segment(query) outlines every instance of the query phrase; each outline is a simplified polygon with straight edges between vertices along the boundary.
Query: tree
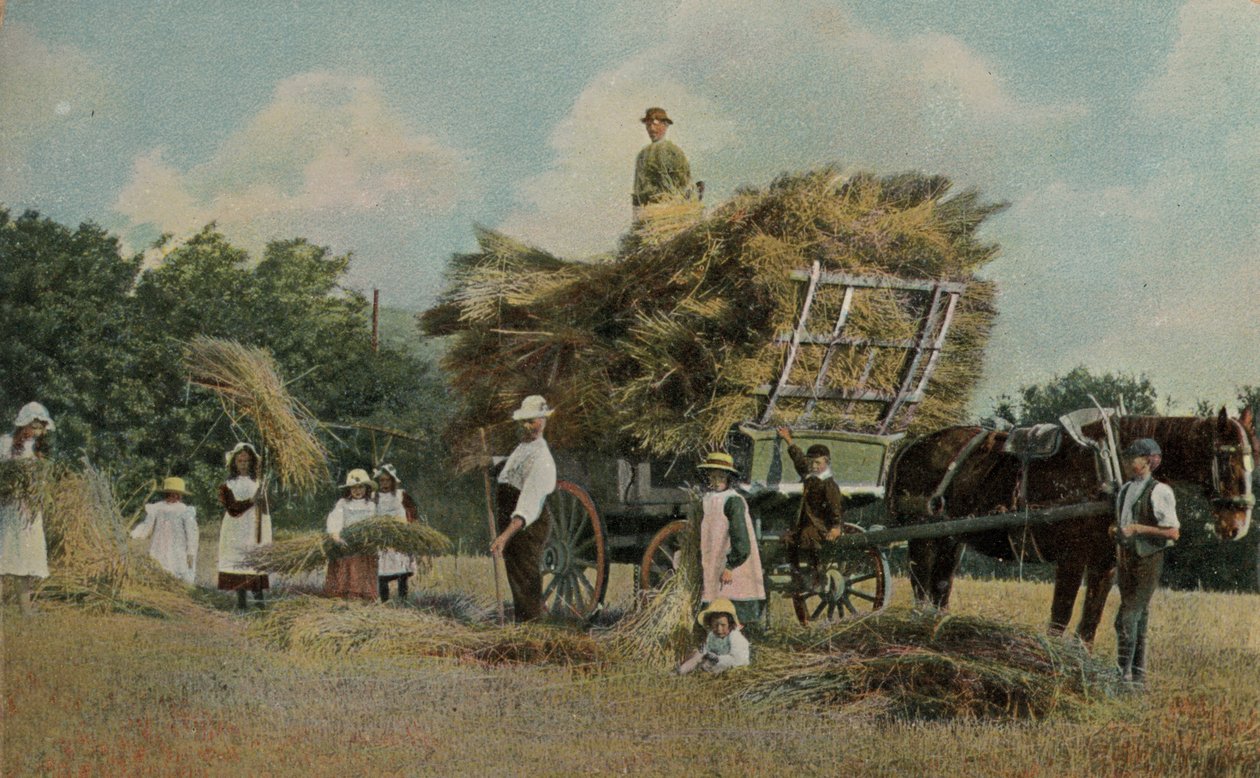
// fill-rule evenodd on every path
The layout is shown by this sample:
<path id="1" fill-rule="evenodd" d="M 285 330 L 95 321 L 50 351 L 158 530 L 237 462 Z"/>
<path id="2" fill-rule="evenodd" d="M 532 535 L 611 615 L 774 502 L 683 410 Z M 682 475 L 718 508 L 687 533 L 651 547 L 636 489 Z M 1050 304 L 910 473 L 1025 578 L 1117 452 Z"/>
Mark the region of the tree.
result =
<path id="1" fill-rule="evenodd" d="M 1095 406 L 1091 395 L 1104 407 L 1124 407 L 1129 415 L 1153 415 L 1157 413 L 1157 392 L 1145 374 L 1138 379 L 1128 375 L 1107 373 L 1100 376 L 1093 375 L 1082 365 L 1062 376 L 1057 375 L 1044 384 L 1023 386 L 1018 392 L 1018 400 L 1013 401 L 1009 396 L 1004 395 L 995 401 L 995 412 L 1015 424 L 1053 423 L 1061 416 L 1072 411 Z"/>

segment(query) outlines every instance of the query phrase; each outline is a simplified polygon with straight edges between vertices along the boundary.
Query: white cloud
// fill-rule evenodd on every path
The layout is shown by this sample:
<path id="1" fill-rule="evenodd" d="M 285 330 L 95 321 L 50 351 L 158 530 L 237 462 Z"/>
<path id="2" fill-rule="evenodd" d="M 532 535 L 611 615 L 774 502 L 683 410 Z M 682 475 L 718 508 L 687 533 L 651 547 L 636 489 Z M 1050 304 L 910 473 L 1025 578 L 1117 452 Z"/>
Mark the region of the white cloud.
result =
<path id="1" fill-rule="evenodd" d="M 113 209 L 127 218 L 134 234 L 164 230 L 182 237 L 213 219 L 232 241 L 256 252 L 269 240 L 299 235 L 340 250 L 359 249 L 363 243 L 386 250 L 406 253 L 404 245 L 390 245 L 388 233 L 402 242 L 421 222 L 449 214 L 461 200 L 476 197 L 469 162 L 464 153 L 430 136 L 413 132 L 387 102 L 374 80 L 317 72 L 294 76 L 279 83 L 271 102 L 221 145 L 206 162 L 181 171 L 165 162 L 160 148 L 135 159 L 132 176 L 114 203 Z"/>
<path id="2" fill-rule="evenodd" d="M 550 169 L 518 187 L 519 209 L 500 224 L 506 230 L 561 252 L 588 253 L 611 248 L 617 235 L 628 226 L 633 156 L 647 140 L 637 120 L 647 105 L 665 105 L 677 122 L 670 135 L 687 153 L 697 178 L 705 179 L 714 198 L 729 196 L 737 186 L 764 184 L 777 173 L 837 162 L 885 170 L 916 168 L 951 171 L 961 183 L 989 186 L 1018 164 L 1022 175 L 1034 175 L 1036 162 L 1067 142 L 1066 128 L 1083 115 L 1081 107 L 1069 104 L 1032 105 L 1012 98 L 993 65 L 953 37 L 933 34 L 900 39 L 858 26 L 847 14 L 821 2 L 773 5 L 736 1 L 684 3 L 660 25 L 662 36 L 651 48 L 593 78 L 550 139 L 556 158 Z"/>

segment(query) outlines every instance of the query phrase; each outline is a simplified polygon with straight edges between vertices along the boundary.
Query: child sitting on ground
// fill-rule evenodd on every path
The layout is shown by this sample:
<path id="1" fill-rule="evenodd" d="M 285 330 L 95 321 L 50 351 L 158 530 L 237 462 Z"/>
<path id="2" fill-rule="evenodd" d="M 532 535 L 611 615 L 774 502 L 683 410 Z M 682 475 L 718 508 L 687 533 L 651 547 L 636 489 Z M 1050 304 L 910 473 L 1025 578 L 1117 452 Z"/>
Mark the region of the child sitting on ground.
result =
<path id="1" fill-rule="evenodd" d="M 199 540 L 195 507 L 184 503 L 183 499 L 187 494 L 184 479 L 177 477 L 166 477 L 162 485 L 163 501 L 145 504 L 145 519 L 132 530 L 131 537 L 140 539 L 152 537 L 148 554 L 166 570 L 190 586 L 194 583 Z"/>
<path id="2" fill-rule="evenodd" d="M 803 492 L 796 523 L 782 536 L 781 541 L 787 552 L 796 591 L 803 589 L 805 583 L 801 575 L 800 566 L 802 551 L 807 558 L 814 588 L 819 588 L 821 575 L 819 552 L 823 541 L 834 541 L 841 534 L 842 496 L 839 487 L 832 474 L 829 447 L 820 444 L 812 445 L 804 452 L 794 444 L 790 430 L 786 427 L 778 427 L 778 434 L 789 444 L 788 453 L 802 482 Z"/>
<path id="3" fill-rule="evenodd" d="M 686 675 L 698 669 L 711 673 L 719 673 L 731 668 L 749 665 L 750 647 L 736 618 L 735 607 L 729 599 L 717 598 L 697 616 L 697 622 L 709 630 L 704 645 L 676 668 L 676 675 Z"/>

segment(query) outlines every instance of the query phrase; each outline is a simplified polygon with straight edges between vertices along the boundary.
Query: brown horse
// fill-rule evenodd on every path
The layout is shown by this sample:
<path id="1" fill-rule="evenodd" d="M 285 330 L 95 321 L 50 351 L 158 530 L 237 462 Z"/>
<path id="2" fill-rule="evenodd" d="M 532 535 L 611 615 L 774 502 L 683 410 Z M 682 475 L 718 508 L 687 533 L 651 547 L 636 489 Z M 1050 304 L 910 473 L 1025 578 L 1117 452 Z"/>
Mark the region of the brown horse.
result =
<path id="1" fill-rule="evenodd" d="M 912 441 L 898 453 L 889 476 L 887 510 L 894 526 L 1023 510 L 1111 499 L 1093 451 L 1065 438 L 1054 454 L 1023 466 L 1021 459 L 1002 450 L 1009 433 L 972 426 L 947 428 Z M 1056 572 L 1049 630 L 1060 634 L 1068 625 L 1082 579 L 1087 593 L 1076 632 L 1085 643 L 1092 643 L 1114 575 L 1116 543 L 1109 533 L 1113 517 L 1107 512 L 1096 516 L 1033 527 L 982 532 L 963 536 L 910 541 L 909 566 L 915 600 L 942 608 L 947 608 L 953 580 L 965 544 L 996 558 L 1053 562 Z M 1241 538 L 1249 528 L 1251 514 L 1252 444 L 1256 436 L 1249 408 L 1235 421 L 1222 408 L 1218 417 L 1117 417 L 1118 449 L 1139 438 L 1154 438 L 1164 450 L 1157 477 L 1168 482 L 1199 485 L 1212 500 L 1216 534 L 1223 540 Z M 1098 441 L 1106 440 L 1102 421 L 1083 426 L 1084 435 Z"/>

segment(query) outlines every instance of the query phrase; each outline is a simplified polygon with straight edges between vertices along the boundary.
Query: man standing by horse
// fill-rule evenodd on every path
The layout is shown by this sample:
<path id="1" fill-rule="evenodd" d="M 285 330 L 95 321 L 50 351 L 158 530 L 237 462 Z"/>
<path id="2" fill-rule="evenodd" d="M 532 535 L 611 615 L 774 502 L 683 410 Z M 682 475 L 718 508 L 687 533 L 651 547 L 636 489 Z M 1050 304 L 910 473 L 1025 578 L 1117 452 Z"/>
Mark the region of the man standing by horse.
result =
<path id="1" fill-rule="evenodd" d="M 1173 490 L 1168 484 L 1155 480 L 1151 474 L 1161 463 L 1162 453 L 1157 442 L 1149 438 L 1141 438 L 1130 444 L 1123 453 L 1130 478 L 1121 488 L 1116 499 L 1116 535 L 1118 546 L 1117 581 L 1121 596 L 1121 605 L 1116 617 L 1118 664 L 1123 680 L 1139 684 L 1144 683 L 1146 671 L 1146 637 L 1150 602 L 1158 584 L 1164 561 L 1164 551 L 1179 539 L 1179 527 Z"/>

